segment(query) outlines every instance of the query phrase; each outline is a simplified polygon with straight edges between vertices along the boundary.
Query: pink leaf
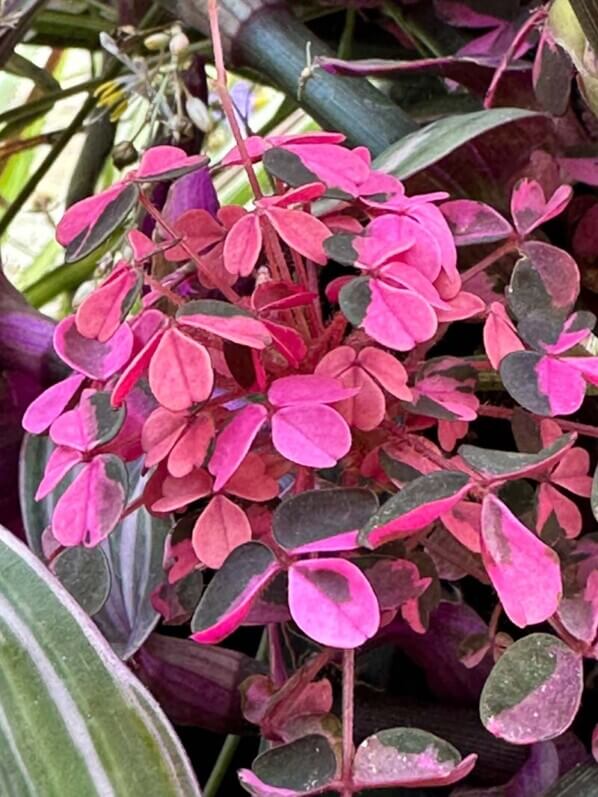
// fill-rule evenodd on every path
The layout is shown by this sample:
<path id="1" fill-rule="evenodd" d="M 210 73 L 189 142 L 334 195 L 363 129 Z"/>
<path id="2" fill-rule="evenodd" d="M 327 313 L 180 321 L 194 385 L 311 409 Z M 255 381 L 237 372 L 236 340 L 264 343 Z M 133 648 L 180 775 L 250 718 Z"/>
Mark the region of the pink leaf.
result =
<path id="1" fill-rule="evenodd" d="M 328 406 L 313 404 L 298 404 L 292 406 L 284 407 L 276 412 L 272 418 L 272 441 L 278 452 L 291 461 L 301 465 L 319 468 L 333 467 L 351 448 L 351 433 L 345 421 L 340 414 Z"/>
<path id="2" fill-rule="evenodd" d="M 179 478 L 185 476 L 204 464 L 210 444 L 215 433 L 213 418 L 207 413 L 199 413 L 191 419 L 181 436 L 176 440 L 168 457 L 167 468 L 171 475 Z"/>
<path id="3" fill-rule="evenodd" d="M 77 310 L 75 317 L 78 332 L 85 338 L 96 339 L 102 344 L 111 338 L 125 318 L 132 306 L 139 291 L 141 284 L 139 276 L 131 269 L 124 267 L 114 278 L 110 278 L 85 298 Z"/>
<path id="4" fill-rule="evenodd" d="M 527 235 L 534 229 L 562 212 L 568 204 L 572 194 L 571 186 L 563 185 L 558 188 L 547 203 L 540 183 L 524 178 L 518 182 L 513 191 L 511 199 L 511 213 L 519 234 L 523 236 Z"/>
<path id="5" fill-rule="evenodd" d="M 150 363 L 149 370 L 149 383 L 155 398 L 165 407 L 173 411 L 184 410 L 196 403 L 204 401 L 211 395 L 214 380 L 211 362 L 206 347 L 175 329 L 169 329 L 164 333 Z"/>
<path id="6" fill-rule="evenodd" d="M 358 647 L 376 634 L 380 621 L 379 607 L 374 591 L 365 576 L 354 564 L 342 559 L 323 558 L 293 563 L 289 570 L 289 605 L 292 617 L 302 631 L 321 644 L 346 649 Z"/>
<path id="7" fill-rule="evenodd" d="M 543 622 L 553 615 L 557 608 L 562 594 L 562 586 L 559 559 L 555 552 L 538 539 L 499 499 L 492 495 L 486 495 L 482 509 L 482 556 L 485 567 L 507 615 L 512 622 L 519 627 Z"/>
<path id="8" fill-rule="evenodd" d="M 184 212 L 173 224 L 173 228 L 178 237 L 184 240 L 185 246 L 180 244 L 170 247 L 165 253 L 166 261 L 175 262 L 189 260 L 189 250 L 198 255 L 222 240 L 226 231 L 222 225 L 205 209 L 191 209 Z"/>
<path id="9" fill-rule="evenodd" d="M 345 388 L 336 378 L 307 374 L 283 377 L 274 381 L 268 392 L 268 399 L 275 407 L 282 407 L 308 403 L 328 404 L 355 396 L 357 392 L 354 388 Z"/>
<path id="10" fill-rule="evenodd" d="M 93 547 L 102 541 L 116 526 L 124 508 L 127 496 L 127 475 L 122 461 L 112 455 L 103 454 L 96 457 L 84 467 L 57 502 L 52 519 L 52 532 L 61 545 L 72 546 L 83 544 L 88 547 Z"/>
<path id="11" fill-rule="evenodd" d="M 597 386 L 598 382 L 598 357 L 592 356 L 594 357 L 564 357 L 560 358 L 560 362 L 566 364 L 582 374 L 585 380 Z"/>
<path id="12" fill-rule="evenodd" d="M 354 364 L 357 358 L 357 354 L 351 346 L 346 345 L 342 345 L 328 352 L 318 363 L 315 373 L 329 377 L 340 377 L 348 368 Z"/>
<path id="13" fill-rule="evenodd" d="M 194 526 L 192 540 L 193 548 L 198 559 L 208 567 L 214 569 L 220 568 L 231 552 L 240 545 L 251 540 L 252 533 L 250 524 L 246 514 L 241 508 L 224 496 L 216 495 L 210 501 L 197 520 Z"/>
<path id="14" fill-rule="evenodd" d="M 212 491 L 212 480 L 209 474 L 203 469 L 197 469 L 183 477 L 177 478 L 167 475 L 162 484 L 162 497 L 150 504 L 152 511 L 160 513 L 168 512 L 186 507 L 190 503 L 204 497 Z"/>
<path id="15" fill-rule="evenodd" d="M 293 367 L 298 368 L 304 359 L 307 353 L 307 348 L 305 342 L 299 333 L 293 328 L 276 323 L 270 320 L 264 320 L 263 324 L 266 329 L 271 335 L 273 345 L 285 358 Z"/>
<path id="16" fill-rule="evenodd" d="M 251 300 L 253 309 L 257 312 L 264 312 L 289 309 L 297 307 L 310 305 L 317 298 L 316 294 L 300 286 L 293 283 L 273 280 L 256 285 Z"/>
<path id="17" fill-rule="evenodd" d="M 376 341 L 397 351 L 410 351 L 418 343 L 426 341 L 433 337 L 437 328 L 436 315 L 428 303 L 418 295 L 407 290 L 391 288 L 376 280 L 370 280 L 371 300 L 362 323 L 364 330 Z"/>
<path id="18" fill-rule="evenodd" d="M 146 468 L 151 468 L 167 457 L 176 442 L 185 430 L 187 422 L 187 415 L 182 412 L 175 413 L 163 407 L 158 407 L 152 412 L 143 425 L 141 441 L 145 456 L 144 464 Z"/>
<path id="19" fill-rule="evenodd" d="M 438 322 L 450 322 L 458 320 L 463 320 L 482 315 L 486 309 L 486 304 L 481 298 L 474 294 L 466 291 L 460 291 L 457 295 L 451 298 L 446 301 L 447 307 L 438 307 L 436 313 Z"/>
<path id="20" fill-rule="evenodd" d="M 62 246 L 66 247 L 81 233 L 87 228 L 92 226 L 109 204 L 115 200 L 126 189 L 126 183 L 118 182 L 105 191 L 77 202 L 66 211 L 56 228 L 56 239 Z"/>
<path id="21" fill-rule="evenodd" d="M 112 394 L 111 401 L 113 406 L 119 406 L 126 398 L 130 392 L 147 369 L 156 350 L 162 338 L 162 333 L 161 328 L 158 328 L 122 371 L 115 384 Z"/>
<path id="22" fill-rule="evenodd" d="M 580 448 L 574 448 L 569 450 L 556 466 L 550 476 L 550 481 L 570 491 L 577 495 L 585 497 L 590 497 L 592 489 L 592 479 L 588 474 L 590 466 L 590 460 L 588 452 L 584 449 Z"/>
<path id="23" fill-rule="evenodd" d="M 331 234 L 325 224 L 313 216 L 303 211 L 286 209 L 278 207 L 271 207 L 266 212 L 266 216 L 282 240 L 301 255 L 321 265 L 325 265 L 328 257 L 324 250 L 323 243 Z"/>
<path id="24" fill-rule="evenodd" d="M 262 246 L 262 232 L 259 218 L 254 212 L 241 217 L 232 227 L 226 236 L 223 253 L 225 268 L 232 274 L 243 276 L 248 276 L 253 270 L 257 262 Z"/>
<path id="25" fill-rule="evenodd" d="M 582 517 L 580 511 L 573 501 L 561 493 L 548 483 L 541 483 L 538 491 L 536 527 L 540 533 L 553 512 L 557 522 L 567 538 L 572 539 L 580 535 L 582 528 Z"/>
<path id="26" fill-rule="evenodd" d="M 134 262 L 141 263 L 145 260 L 150 258 L 156 249 L 156 244 L 141 231 L 134 229 L 129 232 L 127 236 L 129 244 L 132 250 Z"/>
<path id="27" fill-rule="evenodd" d="M 510 352 L 524 350 L 524 346 L 517 335 L 514 325 L 508 316 L 505 307 L 500 303 L 494 302 L 489 305 L 489 312 L 485 322 L 483 331 L 484 347 L 489 360 L 494 369 L 498 370 L 501 360 Z"/>
<path id="28" fill-rule="evenodd" d="M 125 413 L 124 409 L 116 410 L 111 407 L 108 393 L 88 389 L 83 391 L 78 405 L 73 409 L 65 412 L 53 422 L 50 428 L 50 437 L 55 444 L 69 447 L 82 452 L 87 452 L 113 439 L 123 425 Z"/>
<path id="29" fill-rule="evenodd" d="M 481 542 L 480 538 L 481 530 L 481 505 L 473 502 L 464 500 L 459 502 L 456 506 L 442 515 L 442 523 L 448 530 L 461 544 L 474 553 L 480 553 L 481 549 Z"/>
<path id="30" fill-rule="evenodd" d="M 226 492 L 244 499 L 257 502 L 268 501 L 278 496 L 279 490 L 278 480 L 268 474 L 263 458 L 250 451 L 226 484 Z"/>
<path id="31" fill-rule="evenodd" d="M 138 181 L 151 180 L 164 175 L 169 175 L 169 179 L 174 179 L 173 172 L 187 171 L 204 165 L 206 161 L 205 157 L 200 155 L 188 156 L 184 150 L 178 147 L 166 145 L 152 147 L 146 151 L 142 157 L 135 176 Z"/>
<path id="32" fill-rule="evenodd" d="M 61 481 L 68 472 L 77 464 L 82 461 L 82 453 L 65 447 L 58 447 L 53 450 L 48 459 L 42 480 L 39 485 L 35 494 L 35 500 L 38 501 L 48 496 Z"/>
<path id="33" fill-rule="evenodd" d="M 539 393 L 547 397 L 550 409 L 550 415 L 568 415 L 576 411 L 581 405 L 585 396 L 585 386 L 582 375 L 569 365 L 568 361 L 576 358 L 565 358 L 559 360 L 551 356 L 541 357 L 536 367 Z"/>
<path id="34" fill-rule="evenodd" d="M 266 408 L 257 404 L 249 404 L 238 412 L 226 427 L 218 435 L 213 453 L 210 459 L 208 469 L 215 478 L 214 491 L 218 492 L 227 482 L 246 456 L 256 436 L 266 420 L 268 414 Z"/>
<path id="35" fill-rule="evenodd" d="M 33 434 L 42 434 L 64 410 L 77 392 L 85 378 L 82 374 L 74 374 L 59 382 L 44 391 L 29 405 L 24 415 L 22 423 L 25 430 Z"/>
<path id="36" fill-rule="evenodd" d="M 377 383 L 372 379 L 366 371 L 358 367 L 351 367 L 344 372 L 340 378 L 341 383 L 347 388 L 359 391 L 352 397 L 335 403 L 335 408 L 345 419 L 349 425 L 364 431 L 369 431 L 378 427 L 384 419 L 386 406 L 384 395 Z"/>
<path id="37" fill-rule="evenodd" d="M 192 621 L 192 639 L 198 643 L 211 644 L 219 642 L 235 630 L 249 614 L 251 607 L 263 589 L 279 570 L 279 566 L 269 548 L 259 542 L 248 542 L 234 550 L 214 576 L 203 595 Z"/>
<path id="38" fill-rule="evenodd" d="M 359 365 L 378 381 L 382 387 L 394 397 L 405 400 L 410 400 L 412 396 L 411 391 L 407 386 L 408 376 L 404 367 L 398 359 L 390 354 L 374 347 L 367 347 L 361 350 L 357 358 Z"/>
<path id="39" fill-rule="evenodd" d="M 513 231 L 509 222 L 490 206 L 482 202 L 467 200 L 455 200 L 441 204 L 440 209 L 448 223 L 457 246 L 465 246 L 474 244 L 495 242 L 508 237 Z"/>
<path id="40" fill-rule="evenodd" d="M 75 370 L 93 379 L 105 380 L 121 369 L 130 357 L 133 345 L 133 336 L 130 328 L 127 324 L 123 324 L 110 339 L 104 343 L 83 337 L 76 329 L 74 316 L 69 316 L 58 324 L 54 333 L 54 347 L 60 358 Z"/>
<path id="41" fill-rule="evenodd" d="M 224 339 L 259 350 L 263 349 L 272 342 L 272 338 L 262 322 L 251 317 L 247 312 L 227 303 L 215 300 L 199 300 L 190 302 L 184 306 L 178 315 L 178 323 L 208 331 Z"/>

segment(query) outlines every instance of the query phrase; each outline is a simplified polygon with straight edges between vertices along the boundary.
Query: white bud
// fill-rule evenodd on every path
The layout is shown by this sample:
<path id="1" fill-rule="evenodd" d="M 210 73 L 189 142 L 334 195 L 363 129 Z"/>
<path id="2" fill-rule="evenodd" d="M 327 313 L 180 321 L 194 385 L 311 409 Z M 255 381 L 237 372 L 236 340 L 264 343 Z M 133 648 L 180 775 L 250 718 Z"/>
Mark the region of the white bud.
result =
<path id="1" fill-rule="evenodd" d="M 203 132 L 208 132 L 211 127 L 211 120 L 207 106 L 201 99 L 193 96 L 188 96 L 186 100 L 186 111 L 189 118 L 196 127 Z"/>
<path id="2" fill-rule="evenodd" d="M 159 32 L 147 36 L 144 40 L 143 43 L 146 49 L 150 51 L 160 51 L 164 49 L 169 45 L 170 37 L 167 33 Z"/>
<path id="3" fill-rule="evenodd" d="M 170 40 L 169 47 L 171 54 L 175 57 L 179 57 L 187 51 L 190 43 L 188 37 L 182 31 L 174 35 Z"/>

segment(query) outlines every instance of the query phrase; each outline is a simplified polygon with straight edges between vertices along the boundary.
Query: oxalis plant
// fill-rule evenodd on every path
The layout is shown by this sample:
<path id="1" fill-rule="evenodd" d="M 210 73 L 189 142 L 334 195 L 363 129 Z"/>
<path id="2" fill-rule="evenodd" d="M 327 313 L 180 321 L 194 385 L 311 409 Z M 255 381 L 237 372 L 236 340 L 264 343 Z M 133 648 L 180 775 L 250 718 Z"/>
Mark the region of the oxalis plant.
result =
<path id="1" fill-rule="evenodd" d="M 509 218 L 476 199 L 453 199 L 445 192 L 410 195 L 398 178 L 377 169 L 366 146 L 350 148 L 336 131 L 243 138 L 227 88 L 215 1 L 209 7 L 219 97 L 236 144 L 218 165 L 171 145 L 149 147 L 134 170 L 106 190 L 69 207 L 56 229 L 68 263 L 110 246 L 116 230 L 128 230 L 111 272 L 54 331 L 54 350 L 71 372 L 32 402 L 23 419 L 28 445 L 40 458 L 34 496 L 49 520 L 36 551 L 74 593 L 108 639 L 131 608 L 124 590 L 119 604 L 105 603 L 119 576 L 113 564 L 126 547 L 134 561 L 166 541 L 160 579 L 150 585 L 152 610 L 139 640 L 131 627 L 115 648 L 125 659 L 138 650 L 159 614 L 164 623 L 187 628 L 193 644 L 212 650 L 242 626 L 264 626 L 262 657 L 266 666 L 241 682 L 243 716 L 259 730 L 263 747 L 251 766 L 238 771 L 241 787 L 258 797 L 337 793 L 345 797 L 372 789 L 446 787 L 476 774 L 479 753 L 474 733 L 460 748 L 411 720 L 361 735 L 356 687 L 369 664 L 390 649 L 406 650 L 436 693 L 455 697 L 455 680 L 476 697 L 485 731 L 510 745 L 533 748 L 512 783 L 513 795 L 525 780 L 584 759 L 579 742 L 569 731 L 584 691 L 583 660 L 598 658 L 598 540 L 587 531 L 595 504 L 584 438 L 598 438 L 598 428 L 571 420 L 598 379 L 598 358 L 590 353 L 595 316 L 577 308 L 581 276 L 572 256 L 549 241 L 542 228 L 566 209 L 573 191 L 564 184 L 547 197 L 537 180 L 524 178 L 512 189 Z M 219 204 L 211 186 L 211 169 L 243 169 L 254 198 L 248 207 Z M 452 331 L 483 328 L 483 350 L 473 357 L 451 352 Z M 505 426 L 505 450 L 490 449 L 470 424 L 485 417 Z M 483 276 L 507 254 L 512 262 L 503 296 L 490 296 Z M 465 247 L 492 244 L 490 254 L 465 269 L 460 262 Z M 488 403 L 487 387 L 501 384 L 513 400 L 503 407 Z M 200 185 L 208 201 L 188 209 L 189 187 Z M 166 205 L 155 202 L 155 185 L 170 182 Z M 452 795 L 498 793 L 460 784 Z M 482 600 L 469 602 L 463 579 Z M 509 422 L 518 448 L 508 447 Z"/>

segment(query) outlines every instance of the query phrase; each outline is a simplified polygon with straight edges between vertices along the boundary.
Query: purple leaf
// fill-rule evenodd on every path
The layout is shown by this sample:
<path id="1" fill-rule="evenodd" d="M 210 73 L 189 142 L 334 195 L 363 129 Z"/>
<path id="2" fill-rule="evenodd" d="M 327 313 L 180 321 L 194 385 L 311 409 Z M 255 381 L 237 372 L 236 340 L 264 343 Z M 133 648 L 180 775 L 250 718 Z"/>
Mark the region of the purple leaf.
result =
<path id="1" fill-rule="evenodd" d="M 171 224 L 177 221 L 184 212 L 195 209 L 204 209 L 214 217 L 219 207 L 218 200 L 208 168 L 201 168 L 175 180 L 170 187 L 162 212 L 163 217 Z"/>
<path id="2" fill-rule="evenodd" d="M 127 472 L 121 460 L 113 455 L 104 454 L 96 457 L 83 468 L 56 504 L 52 522 L 52 532 L 61 545 L 70 546 L 83 544 L 91 548 L 100 543 L 116 526 L 126 503 L 128 484 Z"/>
<path id="3" fill-rule="evenodd" d="M 106 380 L 120 369 L 128 360 L 132 352 L 133 344 L 133 335 L 130 328 L 127 324 L 123 324 L 109 340 L 103 343 L 96 340 L 83 337 L 76 329 L 75 316 L 69 316 L 59 323 L 55 330 L 54 337 L 54 346 L 60 358 L 75 370 L 93 379 Z"/>
<path id="4" fill-rule="evenodd" d="M 235 651 L 217 647 L 200 646 L 188 640 L 152 634 L 135 656 L 135 673 L 156 698 L 171 721 L 177 725 L 201 727 L 216 733 L 232 733 L 244 731 L 246 727 L 241 711 L 240 684 L 246 677 L 263 672 L 264 668 L 253 659 Z"/>
<path id="5" fill-rule="evenodd" d="M 359 547 L 357 540 L 357 530 L 361 528 L 378 508 L 378 501 L 374 493 L 366 489 L 352 488 L 326 489 L 309 490 L 284 500 L 277 508 L 273 516 L 273 535 L 280 546 L 293 553 L 303 553 L 317 551 L 349 550 Z"/>
<path id="6" fill-rule="evenodd" d="M 356 565 L 343 559 L 323 558 L 293 563 L 289 570 L 289 605 L 292 617 L 297 624 L 308 636 L 321 644 L 346 649 L 358 647 L 376 634 L 380 621 L 379 607 L 374 591 L 366 578 Z"/>
<path id="7" fill-rule="evenodd" d="M 556 637 L 545 634 L 532 634 L 515 642 L 506 650 L 493 669 L 484 687 L 480 700 L 480 716 L 486 728 L 495 735 L 512 744 L 528 744 L 553 739 L 567 730 L 577 713 L 583 688 L 582 658 Z"/>
<path id="8" fill-rule="evenodd" d="M 494 242 L 505 239 L 513 233 L 513 229 L 509 222 L 489 205 L 481 202 L 470 200 L 456 200 L 442 203 L 440 209 L 446 219 L 453 234 L 456 246 L 463 246 Z"/>
<path id="9" fill-rule="evenodd" d="M 391 540 L 409 535 L 424 528 L 458 503 L 466 494 L 470 486 L 469 477 L 464 473 L 453 471 L 440 471 L 417 478 L 410 482 L 400 491 L 385 502 L 362 529 L 360 533 L 360 544 L 373 549 Z"/>
<path id="10" fill-rule="evenodd" d="M 560 460 L 574 445 L 577 435 L 572 432 L 561 436 L 537 453 L 531 454 L 485 449 L 469 445 L 463 445 L 458 449 L 458 453 L 470 467 L 487 477 L 493 478 L 508 479 L 516 476 L 522 478 L 529 476 L 540 471 L 547 470 Z"/>
<path id="11" fill-rule="evenodd" d="M 204 644 L 211 644 L 221 641 L 239 626 L 248 614 L 254 601 L 279 569 L 273 554 L 265 545 L 257 542 L 249 542 L 234 549 L 222 566 L 215 574 L 200 602 L 192 620 L 192 640 Z"/>
<path id="12" fill-rule="evenodd" d="M 447 742 L 428 732 L 413 728 L 393 728 L 384 730 L 365 739 L 358 747 L 353 762 L 353 783 L 359 788 L 386 788 L 397 786 L 417 787 L 450 785 L 467 776 L 476 764 L 477 756 L 472 754 L 463 759 L 457 749 Z"/>
<path id="13" fill-rule="evenodd" d="M 516 625 L 521 627 L 545 621 L 557 610 L 562 594 L 562 586 L 559 557 L 532 532 L 494 495 L 487 495 L 483 501 L 481 534 L 483 563 L 508 617 Z"/>

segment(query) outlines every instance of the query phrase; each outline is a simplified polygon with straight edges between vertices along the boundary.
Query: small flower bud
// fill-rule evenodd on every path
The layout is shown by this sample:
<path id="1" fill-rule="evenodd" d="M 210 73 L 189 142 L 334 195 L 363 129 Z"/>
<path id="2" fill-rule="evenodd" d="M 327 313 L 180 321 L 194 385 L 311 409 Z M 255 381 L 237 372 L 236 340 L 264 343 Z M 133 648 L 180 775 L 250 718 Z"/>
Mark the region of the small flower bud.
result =
<path id="1" fill-rule="evenodd" d="M 114 147 L 112 155 L 114 164 L 117 168 L 121 169 L 134 163 L 138 158 L 138 153 L 133 144 L 129 141 L 122 141 Z"/>
<path id="2" fill-rule="evenodd" d="M 146 37 L 143 42 L 145 48 L 150 51 L 160 51 L 164 49 L 169 45 L 170 37 L 166 32 L 159 32 L 157 33 L 151 34 Z"/>
<path id="3" fill-rule="evenodd" d="M 208 132 L 211 126 L 211 121 L 208 109 L 205 103 L 198 97 L 189 96 L 186 100 L 186 111 L 189 118 L 196 127 L 203 132 Z"/>
<path id="4" fill-rule="evenodd" d="M 179 32 L 172 37 L 169 44 L 169 48 L 172 55 L 177 58 L 183 55 L 187 50 L 189 46 L 189 39 L 183 32 Z"/>

